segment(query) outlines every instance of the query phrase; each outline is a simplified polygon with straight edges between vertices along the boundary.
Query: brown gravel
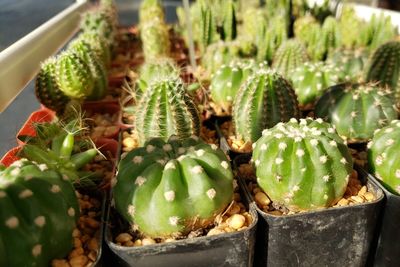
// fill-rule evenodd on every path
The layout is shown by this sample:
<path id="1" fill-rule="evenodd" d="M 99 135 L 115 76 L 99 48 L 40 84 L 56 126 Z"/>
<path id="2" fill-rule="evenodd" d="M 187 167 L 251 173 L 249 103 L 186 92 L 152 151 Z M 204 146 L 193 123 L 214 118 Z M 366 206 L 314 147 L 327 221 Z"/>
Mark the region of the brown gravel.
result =
<path id="1" fill-rule="evenodd" d="M 232 121 L 227 121 L 220 125 L 222 134 L 223 134 L 226 139 L 229 146 L 233 151 L 243 153 L 248 153 L 252 151 L 252 143 L 248 141 L 249 142 L 245 142 L 241 139 L 239 139 L 235 136 L 235 132 L 234 127 Z"/>

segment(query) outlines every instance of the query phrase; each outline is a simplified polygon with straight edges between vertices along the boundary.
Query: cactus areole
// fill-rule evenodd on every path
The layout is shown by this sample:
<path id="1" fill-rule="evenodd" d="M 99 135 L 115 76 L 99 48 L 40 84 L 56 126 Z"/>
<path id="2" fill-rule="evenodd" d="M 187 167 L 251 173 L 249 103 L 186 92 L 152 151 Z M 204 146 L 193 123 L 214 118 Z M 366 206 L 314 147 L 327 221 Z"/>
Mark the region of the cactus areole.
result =
<path id="1" fill-rule="evenodd" d="M 69 180 L 65 181 L 61 174 L 55 171 L 45 169 L 43 165 L 37 165 L 26 160 L 15 161 L 9 168 L 0 167 L 0 266 L 49 266 L 52 259 L 65 257 L 73 247 L 73 239 L 72 234 L 79 216 L 79 207 L 74 188 Z"/>
<path id="2" fill-rule="evenodd" d="M 390 124 L 383 128 L 376 131 L 372 140 L 368 144 L 368 161 L 371 173 L 381 180 L 388 190 L 399 195 L 400 195 L 400 141 L 399 137 L 400 133 L 400 120 L 393 120 Z"/>
<path id="3" fill-rule="evenodd" d="M 229 162 L 224 153 L 215 145 L 211 146 L 200 141 L 195 137 L 180 141 L 174 136 L 166 142 L 158 138 L 150 140 L 142 147 L 135 149 L 127 154 L 121 161 L 118 168 L 118 175 L 112 182 L 116 208 L 127 221 L 138 226 L 139 230 L 149 237 L 160 237 L 179 236 L 210 225 L 218 214 L 222 212 L 232 200 L 233 194 L 233 176 Z"/>
<path id="4" fill-rule="evenodd" d="M 353 165 L 352 159 L 347 147 L 331 125 L 319 119 L 315 120 L 309 119 L 300 119 L 299 123 L 295 118 L 286 123 L 279 123 L 274 128 L 263 130 L 263 136 L 254 144 L 253 159 L 256 169 L 257 181 L 260 186 L 277 206 L 282 206 L 292 211 L 314 210 L 329 207 L 338 202 L 345 192 Z"/>

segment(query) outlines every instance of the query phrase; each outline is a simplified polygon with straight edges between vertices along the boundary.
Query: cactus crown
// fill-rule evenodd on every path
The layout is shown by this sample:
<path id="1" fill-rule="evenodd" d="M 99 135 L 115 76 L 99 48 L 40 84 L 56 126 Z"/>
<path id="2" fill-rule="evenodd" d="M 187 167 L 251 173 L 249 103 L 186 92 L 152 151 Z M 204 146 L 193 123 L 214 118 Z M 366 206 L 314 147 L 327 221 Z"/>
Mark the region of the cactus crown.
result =
<path id="1" fill-rule="evenodd" d="M 397 110 L 395 106 L 394 101 L 390 96 L 390 91 L 370 83 L 368 84 L 341 84 L 330 87 L 327 91 L 318 101 L 315 108 L 315 113 L 317 117 L 324 118 L 331 122 L 335 126 L 337 131 L 341 136 L 349 141 L 356 142 L 363 142 L 372 138 L 374 131 L 386 125 L 392 120 L 397 118 Z"/>
<path id="2" fill-rule="evenodd" d="M 160 137 L 166 140 L 172 135 L 176 135 L 180 138 L 186 138 L 192 135 L 199 135 L 200 129 L 200 118 L 196 107 L 193 101 L 186 92 L 184 85 L 179 78 L 168 78 L 170 79 L 161 80 L 153 82 L 144 93 L 137 104 L 135 123 L 135 128 L 138 133 L 139 139 L 139 143 L 142 144 L 149 139 L 155 137 Z"/>
<path id="3" fill-rule="evenodd" d="M 390 124 L 380 129 L 376 130 L 372 139 L 368 144 L 368 161 L 371 173 L 375 175 L 384 185 L 388 190 L 396 194 L 400 194 L 400 161 L 398 160 L 400 157 L 399 153 L 400 149 L 400 139 L 398 138 L 400 133 L 400 120 L 393 120 Z"/>
<path id="4" fill-rule="evenodd" d="M 144 91 L 154 82 L 160 80 L 164 80 L 170 78 L 178 78 L 180 74 L 180 70 L 176 64 L 172 59 L 168 58 L 159 58 L 152 61 L 148 61 L 143 64 L 140 68 L 140 75 L 138 83 L 141 90 Z"/>
<path id="5" fill-rule="evenodd" d="M 300 114 L 298 106 L 297 97 L 290 83 L 277 73 L 263 68 L 261 68 L 248 78 L 240 89 L 234 102 L 233 111 L 233 121 L 235 125 L 236 135 L 246 141 L 255 142 L 261 135 L 262 130 L 272 127 L 279 122 L 287 121 L 291 118 L 298 118 Z"/>
<path id="6" fill-rule="evenodd" d="M 352 169 L 352 159 L 347 147 L 336 133 L 333 127 L 319 119 L 301 119 L 299 123 L 295 118 L 286 123 L 279 123 L 271 129 L 264 130 L 262 136 L 254 145 L 253 160 L 256 169 L 257 181 L 260 186 L 277 206 L 282 206 L 292 211 L 310 210 L 328 207 L 333 205 L 342 197 L 345 192 Z"/>
<path id="7" fill-rule="evenodd" d="M 191 231 L 206 227 L 213 222 L 214 218 L 225 209 L 232 199 L 233 193 L 232 183 L 233 177 L 229 162 L 224 153 L 216 145 L 211 146 L 203 143 L 196 137 L 179 141 L 177 137 L 171 137 L 168 142 L 158 139 L 153 139 L 145 143 L 145 145 L 130 152 L 121 160 L 117 177 L 113 182 L 113 190 L 116 207 L 123 217 L 131 223 L 135 223 L 144 234 L 153 237 L 164 237 L 185 235 Z"/>

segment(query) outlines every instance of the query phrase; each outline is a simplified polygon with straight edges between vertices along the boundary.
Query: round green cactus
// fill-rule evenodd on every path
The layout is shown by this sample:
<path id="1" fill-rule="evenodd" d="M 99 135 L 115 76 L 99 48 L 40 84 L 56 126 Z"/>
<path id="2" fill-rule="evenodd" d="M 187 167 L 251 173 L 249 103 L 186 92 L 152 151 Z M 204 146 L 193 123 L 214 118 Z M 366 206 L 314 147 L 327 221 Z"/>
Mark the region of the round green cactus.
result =
<path id="1" fill-rule="evenodd" d="M 90 68 L 91 74 L 94 80 L 94 86 L 91 94 L 86 99 L 93 100 L 97 100 L 101 99 L 105 96 L 107 92 L 108 86 L 107 74 L 104 66 L 101 60 L 91 48 L 91 46 L 85 41 L 81 39 L 77 39 L 69 45 L 69 50 L 74 53 L 78 55 Z"/>
<path id="2" fill-rule="evenodd" d="M 304 106 L 308 104 L 312 104 L 318 97 L 322 95 L 325 89 L 338 83 L 339 79 L 339 69 L 330 64 L 325 64 L 321 62 L 317 62 L 313 63 L 307 61 L 305 64 L 299 67 L 292 72 L 291 79 L 295 91 L 298 97 L 299 104 Z"/>
<path id="3" fill-rule="evenodd" d="M 77 54 L 67 51 L 61 54 L 57 59 L 56 66 L 56 81 L 60 89 L 63 93 L 69 97 L 77 99 L 82 99 L 90 96 L 93 90 L 94 84 L 94 80 L 89 66 Z"/>
<path id="4" fill-rule="evenodd" d="M 46 170 L 43 165 L 37 165 L 26 160 L 21 160 L 13 163 L 9 168 L 0 168 L 0 262 L 1 266 L 49 266 L 52 259 L 65 257 L 73 247 L 73 230 L 79 217 L 79 207 L 74 188 L 69 181 L 65 181 L 60 173 L 52 170 Z"/>
<path id="5" fill-rule="evenodd" d="M 200 118 L 196 107 L 193 101 L 186 92 L 182 81 L 178 78 L 161 80 L 153 82 L 143 94 L 140 99 L 136 107 L 134 126 L 138 134 L 140 144 L 142 145 L 149 139 L 156 137 L 160 137 L 167 141 L 170 136 L 175 135 L 183 139 L 195 135 L 199 135 L 200 131 Z"/>
<path id="6" fill-rule="evenodd" d="M 55 58 L 50 58 L 42 63 L 40 72 L 39 72 L 35 81 L 35 93 L 37 98 L 41 104 L 52 110 L 56 111 L 57 114 L 63 114 L 66 106 L 70 101 L 69 97 L 68 97 L 61 91 L 56 82 L 55 66 L 56 62 Z"/>
<path id="7" fill-rule="evenodd" d="M 297 97 L 290 83 L 277 73 L 264 68 L 257 71 L 247 79 L 240 89 L 234 101 L 233 108 L 233 120 L 235 127 L 236 135 L 245 141 L 255 142 L 261 135 L 262 131 L 266 128 L 272 127 L 279 122 L 283 122 L 287 121 L 291 118 L 298 118 L 300 113 L 298 105 Z"/>
<path id="8" fill-rule="evenodd" d="M 145 145 L 130 152 L 122 159 L 118 167 L 118 175 L 112 182 L 116 208 L 125 219 L 132 224 L 136 224 L 145 235 L 153 237 L 164 237 L 185 235 L 192 231 L 206 227 L 212 223 L 217 215 L 221 213 L 233 199 L 233 176 L 229 162 L 224 153 L 214 145 L 211 146 L 199 141 L 197 137 L 180 141 L 172 136 L 169 141 L 165 142 L 159 138 L 148 141 Z"/>
<path id="9" fill-rule="evenodd" d="M 372 139 L 368 144 L 368 162 L 371 173 L 375 175 L 385 186 L 388 190 L 396 194 L 400 194 L 400 145 L 400 141 L 399 137 L 400 133 L 400 120 L 393 120 L 390 124 L 383 128 L 376 131 Z"/>
<path id="10" fill-rule="evenodd" d="M 318 101 L 315 108 L 315 113 L 317 117 L 323 118 L 328 120 L 335 126 L 338 133 L 344 138 L 352 142 L 362 142 L 367 141 L 372 138 L 374 131 L 386 125 L 392 120 L 397 118 L 397 111 L 394 100 L 390 96 L 390 91 L 386 90 L 374 84 L 340 84 L 331 87 L 327 91 Z"/>
<path id="11" fill-rule="evenodd" d="M 224 111 L 230 113 L 233 100 L 237 93 L 240 87 L 250 74 L 254 65 L 253 62 L 234 61 L 227 65 L 222 65 L 212 77 L 211 82 L 209 89 L 210 89 L 211 97 L 214 103 Z"/>
<path id="12" fill-rule="evenodd" d="M 330 53 L 328 60 L 329 63 L 331 63 L 340 69 L 340 80 L 342 81 L 357 82 L 360 78 L 365 67 L 365 63 L 368 57 L 367 50 L 359 48 L 361 49 L 338 49 Z"/>
<path id="13" fill-rule="evenodd" d="M 400 100 L 400 41 L 392 41 L 384 44 L 379 47 L 374 53 L 370 59 L 367 65 L 366 80 L 374 82 L 379 81 L 381 85 L 389 87 L 393 91 L 398 103 Z"/>
<path id="14" fill-rule="evenodd" d="M 297 40 L 293 39 L 289 39 L 282 43 L 276 52 L 274 57 L 272 66 L 275 70 L 286 78 L 289 78 L 292 71 L 306 62 L 309 61 L 309 56 L 308 58 L 307 52 L 303 44 Z"/>
<path id="15" fill-rule="evenodd" d="M 330 207 L 340 200 L 345 192 L 353 165 L 352 158 L 346 146 L 330 124 L 324 122 L 320 119 L 301 119 L 299 123 L 295 118 L 286 123 L 280 123 L 271 129 L 263 130 L 263 136 L 255 143 L 252 160 L 255 165 L 258 184 L 277 206 L 283 206 L 292 211 L 312 210 Z"/>
<path id="16" fill-rule="evenodd" d="M 159 57 L 167 57 L 170 53 L 170 48 L 171 46 L 169 36 L 168 28 L 166 24 L 162 21 L 157 20 L 153 20 L 141 25 L 140 28 L 140 35 L 142 42 L 143 51 L 146 61 L 150 61 L 155 59 Z"/>

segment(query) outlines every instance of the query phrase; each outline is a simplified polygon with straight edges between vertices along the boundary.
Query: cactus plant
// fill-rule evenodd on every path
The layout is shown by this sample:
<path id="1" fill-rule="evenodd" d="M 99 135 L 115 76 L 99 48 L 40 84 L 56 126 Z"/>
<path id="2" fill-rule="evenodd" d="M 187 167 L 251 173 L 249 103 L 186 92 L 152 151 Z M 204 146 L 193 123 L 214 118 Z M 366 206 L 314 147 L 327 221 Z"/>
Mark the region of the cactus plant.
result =
<path id="1" fill-rule="evenodd" d="M 339 69 L 331 64 L 326 64 L 322 62 L 318 62 L 312 63 L 307 61 L 304 65 L 299 67 L 292 72 L 291 79 L 295 91 L 298 98 L 299 104 L 304 106 L 308 104 L 312 104 L 316 99 L 322 95 L 325 89 L 338 83 L 339 79 Z"/>
<path id="2" fill-rule="evenodd" d="M 320 40 L 322 46 L 324 50 L 324 54 L 323 57 L 324 59 L 331 53 L 341 46 L 341 38 L 338 24 L 337 20 L 334 17 L 330 16 L 324 20 L 321 30 L 322 37 Z"/>
<path id="3" fill-rule="evenodd" d="M 238 47 L 238 43 L 234 42 L 225 42 L 221 41 L 212 44 L 208 46 L 206 51 L 202 58 L 202 64 L 205 68 L 210 74 L 214 73 L 223 65 L 227 65 L 233 60 L 238 58 L 239 49 Z"/>
<path id="4" fill-rule="evenodd" d="M 236 10 L 234 2 L 232 0 L 228 0 L 223 2 L 223 16 L 221 28 L 221 38 L 222 40 L 231 41 L 235 39 L 237 34 L 237 31 Z"/>
<path id="5" fill-rule="evenodd" d="M 330 87 L 327 91 L 318 101 L 315 108 L 315 113 L 317 117 L 323 118 L 328 120 L 335 126 L 338 133 L 345 139 L 351 142 L 364 142 L 371 139 L 375 130 L 385 126 L 392 120 L 397 118 L 397 111 L 394 100 L 390 96 L 390 91 L 371 83 L 366 84 L 363 83 L 359 84 L 341 84 Z"/>
<path id="6" fill-rule="evenodd" d="M 36 78 L 35 83 L 35 93 L 37 98 L 41 104 L 52 110 L 56 111 L 57 114 L 63 114 L 66 106 L 70 100 L 65 94 L 61 91 L 56 82 L 55 66 L 56 62 L 56 58 L 50 58 L 41 64 L 41 69 Z"/>
<path id="7" fill-rule="evenodd" d="M 140 73 L 138 82 L 139 88 L 143 91 L 145 91 L 151 83 L 155 81 L 162 80 L 169 78 L 179 77 L 180 73 L 179 69 L 175 62 L 170 58 L 159 58 L 149 62 L 145 62 L 140 68 Z"/>
<path id="8" fill-rule="evenodd" d="M 144 56 L 146 61 L 150 61 L 155 59 L 159 57 L 167 57 L 170 53 L 171 46 L 169 36 L 168 28 L 166 24 L 162 21 L 158 20 L 153 20 L 141 25 L 140 28 L 140 35 L 142 42 Z"/>
<path id="9" fill-rule="evenodd" d="M 0 167 L 0 222 L 0 262 L 1 266 L 49 266 L 52 259 L 65 257 L 73 247 L 73 230 L 79 217 L 79 207 L 74 188 L 69 181 L 65 181 L 62 174 L 52 170 L 46 170 L 44 165 L 38 165 L 25 159 L 15 162 L 8 168 Z"/>
<path id="10" fill-rule="evenodd" d="M 345 192 L 353 166 L 352 159 L 348 149 L 331 125 L 319 119 L 301 119 L 299 123 L 295 118 L 286 123 L 280 123 L 271 129 L 264 130 L 263 135 L 255 144 L 252 159 L 255 165 L 258 184 L 267 194 L 276 206 L 282 206 L 291 211 L 302 211 L 319 209 L 329 207 L 338 202 Z"/>
<path id="11" fill-rule="evenodd" d="M 376 131 L 372 139 L 368 144 L 368 161 L 371 173 L 375 175 L 384 184 L 387 189 L 396 194 L 400 194 L 400 157 L 399 153 L 400 141 L 399 137 L 400 133 L 400 120 L 393 120 L 390 124 Z"/>
<path id="12" fill-rule="evenodd" d="M 101 60 L 106 68 L 110 65 L 111 59 L 111 50 L 110 46 L 106 40 L 102 36 L 97 34 L 93 32 L 85 32 L 80 34 L 76 40 L 82 40 L 88 44 L 89 44 L 91 48 L 94 52 Z"/>
<path id="13" fill-rule="evenodd" d="M 140 24 L 145 24 L 154 20 L 154 19 L 158 19 L 160 21 L 165 21 L 165 15 L 163 7 L 162 2 L 161 0 L 143 0 L 140 5 L 139 16 L 139 20 Z"/>
<path id="14" fill-rule="evenodd" d="M 327 61 L 331 63 L 340 69 L 340 81 L 356 82 L 359 80 L 365 67 L 365 62 L 367 61 L 368 55 L 367 51 L 364 49 L 358 48 L 360 49 L 338 49 L 332 52 L 331 53 Z"/>
<path id="15" fill-rule="evenodd" d="M 391 22 L 391 16 L 386 16 L 382 13 L 378 16 L 375 14 L 373 14 L 370 19 L 366 26 L 361 33 L 361 39 L 362 45 L 368 47 L 372 52 L 378 47 L 383 44 L 395 38 L 398 33 L 397 28 Z"/>
<path id="16" fill-rule="evenodd" d="M 254 65 L 254 62 L 237 61 L 233 61 L 228 65 L 222 65 L 213 75 L 211 81 L 210 88 L 211 97 L 214 103 L 220 108 L 221 108 L 223 113 L 230 113 L 233 100 L 237 93 L 240 87 L 250 74 Z"/>
<path id="17" fill-rule="evenodd" d="M 93 100 L 97 100 L 101 99 L 106 95 L 108 87 L 107 75 L 104 64 L 99 57 L 95 53 L 91 48 L 91 47 L 87 42 L 82 39 L 77 39 L 70 44 L 68 49 L 79 56 L 89 67 L 91 72 L 91 76 L 93 77 L 94 81 L 94 86 L 91 94 L 86 99 Z"/>
<path id="18" fill-rule="evenodd" d="M 201 5 L 200 10 L 201 14 L 199 26 L 200 26 L 199 31 L 199 40 L 200 48 L 203 54 L 205 52 L 208 46 L 217 40 L 217 28 L 215 19 L 213 16 L 213 12 L 216 12 L 212 10 L 211 6 L 207 5 Z"/>
<path id="19" fill-rule="evenodd" d="M 339 20 L 339 29 L 342 40 L 342 44 L 345 48 L 349 49 L 360 46 L 361 39 L 360 38 L 360 34 L 365 26 L 365 22 L 358 18 L 355 13 L 353 6 L 349 6 L 345 5 L 347 6 L 343 6 L 340 19 Z"/>
<path id="20" fill-rule="evenodd" d="M 233 121 L 235 125 L 236 135 L 245 141 L 255 142 L 261 135 L 263 129 L 272 127 L 279 122 L 288 121 L 291 117 L 298 118 L 300 114 L 296 95 L 290 83 L 280 75 L 263 67 L 248 78 L 240 89 L 234 101 L 233 108 Z"/>
<path id="21" fill-rule="evenodd" d="M 233 194 L 233 177 L 229 162 L 224 153 L 215 146 L 207 145 L 196 138 L 191 138 L 180 141 L 172 136 L 167 143 L 158 138 L 146 142 L 144 146 L 129 152 L 121 161 L 118 167 L 118 175 L 112 183 L 116 208 L 127 221 L 138 226 L 138 229 L 148 236 L 165 238 L 170 236 L 177 237 L 187 234 L 191 231 L 206 227 L 213 223 L 216 216 L 222 212 L 232 200 Z"/>
<path id="22" fill-rule="evenodd" d="M 57 57 L 56 68 L 56 81 L 60 89 L 63 93 L 69 97 L 77 99 L 83 99 L 91 95 L 94 85 L 94 80 L 89 66 L 76 54 L 69 51 L 65 51 Z"/>
<path id="23" fill-rule="evenodd" d="M 186 92 L 182 81 L 178 78 L 168 78 L 166 79 L 153 82 L 142 95 L 136 107 L 134 126 L 138 134 L 139 142 L 142 146 L 149 138 L 158 137 L 167 140 L 171 135 L 175 135 L 183 139 L 195 135 L 199 135 L 200 127 L 200 118 L 196 107 L 193 101 Z"/>
<path id="24" fill-rule="evenodd" d="M 260 24 L 258 27 L 259 31 L 255 39 L 255 44 L 257 48 L 257 61 L 261 62 L 266 61 L 271 63 L 274 55 L 279 46 L 287 39 L 287 30 L 286 25 L 283 21 L 276 18 L 277 19 L 272 19 L 273 23 L 265 24 Z"/>
<path id="25" fill-rule="evenodd" d="M 400 41 L 391 41 L 384 44 L 377 49 L 367 63 L 366 76 L 366 81 L 379 81 L 382 86 L 387 86 L 393 91 L 398 103 L 400 99 Z"/>
<path id="26" fill-rule="evenodd" d="M 81 21 L 81 30 L 84 32 L 94 32 L 99 35 L 103 37 L 110 45 L 114 42 L 116 31 L 116 27 L 114 18 L 109 15 L 111 14 L 100 9 L 95 9 L 85 13 Z"/>
<path id="27" fill-rule="evenodd" d="M 309 61 L 309 58 L 306 50 L 303 44 L 297 40 L 293 39 L 289 39 L 281 44 L 276 53 L 274 57 L 272 66 L 275 70 L 286 78 L 289 78 L 292 71 L 306 62 Z"/>

